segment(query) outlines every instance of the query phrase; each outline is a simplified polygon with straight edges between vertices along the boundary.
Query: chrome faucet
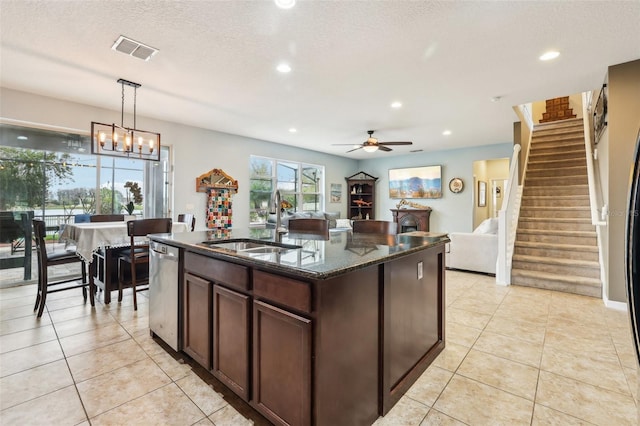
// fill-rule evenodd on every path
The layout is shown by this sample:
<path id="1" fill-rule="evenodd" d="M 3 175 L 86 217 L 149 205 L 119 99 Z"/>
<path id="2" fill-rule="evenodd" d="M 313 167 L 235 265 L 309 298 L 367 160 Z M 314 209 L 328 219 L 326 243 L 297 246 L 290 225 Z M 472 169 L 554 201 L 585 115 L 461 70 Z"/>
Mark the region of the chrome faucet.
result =
<path id="1" fill-rule="evenodd" d="M 275 237 L 275 242 L 282 242 L 282 235 L 288 232 L 286 228 L 282 226 L 281 209 L 281 200 L 282 202 L 281 194 L 279 190 L 275 190 L 272 194 L 271 199 L 271 208 L 270 213 L 275 213 L 276 215 Z"/>

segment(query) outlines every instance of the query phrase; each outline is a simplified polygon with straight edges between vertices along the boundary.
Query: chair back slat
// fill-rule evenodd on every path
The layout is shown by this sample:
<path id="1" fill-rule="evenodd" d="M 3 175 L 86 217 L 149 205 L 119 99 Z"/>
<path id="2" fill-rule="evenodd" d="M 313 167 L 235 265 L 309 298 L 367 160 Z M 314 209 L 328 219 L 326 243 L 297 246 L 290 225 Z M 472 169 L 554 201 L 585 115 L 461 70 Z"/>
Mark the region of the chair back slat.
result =
<path id="1" fill-rule="evenodd" d="M 89 219 L 91 223 L 92 222 L 109 222 L 124 221 L 124 214 L 98 214 L 94 215 L 91 215 Z"/>
<path id="2" fill-rule="evenodd" d="M 196 220 L 194 215 L 192 214 L 189 213 L 185 214 L 179 214 L 178 217 L 178 222 L 183 222 L 188 224 L 186 225 L 190 225 L 191 229 L 191 231 L 194 231 L 195 226 L 195 222 Z"/>
<path id="3" fill-rule="evenodd" d="M 303 218 L 299 219 L 289 219 L 288 226 L 289 232 L 294 233 L 301 233 L 324 234 L 328 234 L 329 230 L 329 222 L 327 219 L 311 218 Z"/>
<path id="4" fill-rule="evenodd" d="M 172 228 L 172 218 L 154 218 L 152 219 L 148 219 L 132 220 L 127 222 L 127 226 L 128 236 L 132 237 L 145 236 L 149 234 L 162 233 L 170 233 Z"/>
<path id="5" fill-rule="evenodd" d="M 352 225 L 354 233 L 367 233 L 390 234 L 395 235 L 397 232 L 397 227 L 396 223 L 388 221 L 374 220 L 355 220 Z"/>

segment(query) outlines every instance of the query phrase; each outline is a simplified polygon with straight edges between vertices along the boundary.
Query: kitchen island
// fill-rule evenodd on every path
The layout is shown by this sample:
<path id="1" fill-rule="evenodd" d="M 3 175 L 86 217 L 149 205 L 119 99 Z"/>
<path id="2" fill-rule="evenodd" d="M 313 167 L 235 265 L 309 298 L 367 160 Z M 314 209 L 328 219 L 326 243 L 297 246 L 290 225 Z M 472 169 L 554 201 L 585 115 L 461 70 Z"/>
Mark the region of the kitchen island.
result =
<path id="1" fill-rule="evenodd" d="M 271 229 L 235 230 L 225 239 L 216 238 L 213 233 L 201 232 L 155 235 L 150 239 L 180 248 L 179 317 L 179 349 L 196 361 L 274 424 L 307 425 L 368 425 L 387 413 L 445 347 L 444 246 L 449 241 L 446 235 L 421 232 L 393 235 L 331 233 L 328 241 L 313 235 L 284 235 L 281 244 L 275 244 Z"/>

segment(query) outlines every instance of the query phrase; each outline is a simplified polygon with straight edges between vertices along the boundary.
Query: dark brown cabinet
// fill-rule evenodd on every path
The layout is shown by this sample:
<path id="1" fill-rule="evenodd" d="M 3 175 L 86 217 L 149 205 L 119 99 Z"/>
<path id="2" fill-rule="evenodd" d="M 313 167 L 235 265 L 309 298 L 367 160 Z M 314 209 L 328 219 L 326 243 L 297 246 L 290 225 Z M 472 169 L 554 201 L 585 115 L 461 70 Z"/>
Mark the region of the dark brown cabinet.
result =
<path id="1" fill-rule="evenodd" d="M 378 178 L 361 171 L 351 176 L 345 178 L 347 182 L 347 192 L 348 218 L 353 219 L 375 219 L 375 184 Z"/>
<path id="2" fill-rule="evenodd" d="M 249 296 L 230 290 L 218 285 L 213 285 L 213 374 L 247 402 L 249 398 L 249 348 L 250 330 L 249 317 L 251 300 Z"/>
<path id="3" fill-rule="evenodd" d="M 183 299 L 184 303 L 183 310 L 183 350 L 194 360 L 207 369 L 211 369 L 211 315 L 212 311 L 211 306 L 211 283 L 204 279 L 186 272 L 184 276 Z"/>
<path id="4" fill-rule="evenodd" d="M 254 301 L 253 306 L 253 398 L 252 405 L 273 423 L 281 425 L 311 425 L 311 345 L 312 333 L 311 320 L 307 319 L 260 301 Z"/>

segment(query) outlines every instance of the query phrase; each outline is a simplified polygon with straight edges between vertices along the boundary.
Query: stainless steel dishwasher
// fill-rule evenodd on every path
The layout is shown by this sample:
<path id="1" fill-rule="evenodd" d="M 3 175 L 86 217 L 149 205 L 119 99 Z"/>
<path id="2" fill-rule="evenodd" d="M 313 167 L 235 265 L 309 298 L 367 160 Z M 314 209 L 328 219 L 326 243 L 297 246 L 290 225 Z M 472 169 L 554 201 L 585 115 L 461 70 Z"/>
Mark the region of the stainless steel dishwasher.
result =
<path id="1" fill-rule="evenodd" d="M 150 269 L 149 292 L 149 326 L 151 333 L 155 334 L 176 351 L 179 351 L 178 338 L 178 332 L 179 278 L 178 273 L 179 249 L 169 245 L 150 241 Z"/>

